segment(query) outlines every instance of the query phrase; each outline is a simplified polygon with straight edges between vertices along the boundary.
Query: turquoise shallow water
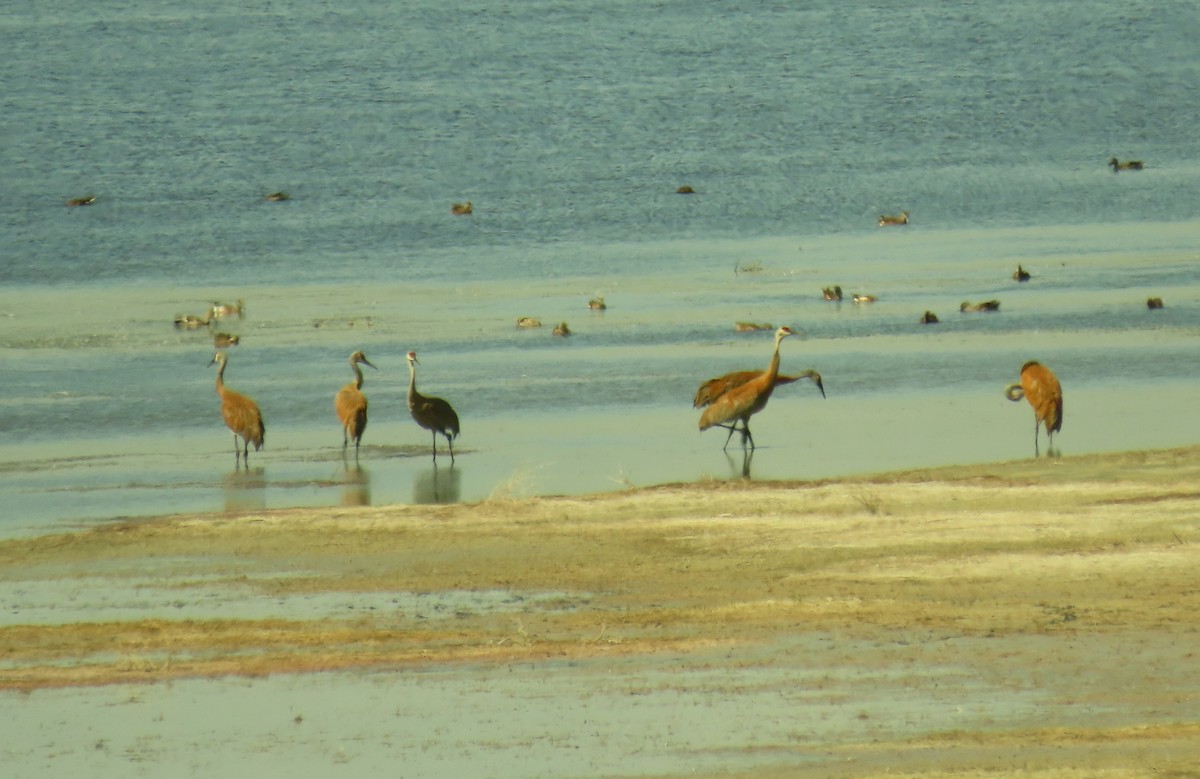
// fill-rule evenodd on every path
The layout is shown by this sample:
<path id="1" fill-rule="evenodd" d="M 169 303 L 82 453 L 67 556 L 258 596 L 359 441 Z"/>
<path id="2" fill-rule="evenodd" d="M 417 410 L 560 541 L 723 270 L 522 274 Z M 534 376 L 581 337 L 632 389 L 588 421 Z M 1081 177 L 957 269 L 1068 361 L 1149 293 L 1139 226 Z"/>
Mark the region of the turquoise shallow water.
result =
<path id="1" fill-rule="evenodd" d="M 1059 5 L 911 3 L 892 15 L 863 4 L 726 4 L 708 12 L 683 3 L 523 3 L 509 6 L 273 3 L 264 10 L 97 2 L 84 7 L 43 2 L 0 19 L 9 75 L 0 102 L 0 283 L 0 483 L 10 497 L 5 532 L 26 532 L 57 523 L 186 510 L 485 498 L 491 495 L 576 492 L 741 475 L 741 454 L 727 461 L 717 431 L 699 436 L 689 398 L 705 377 L 767 364 L 770 333 L 734 334 L 735 320 L 792 324 L 807 335 L 784 343 L 784 371 L 815 367 L 825 376 L 828 400 L 800 384 L 780 392 L 757 420 L 753 478 L 805 478 L 919 465 L 1028 456 L 1031 414 L 998 394 L 1026 359 L 1039 358 L 1058 371 L 1068 394 L 1063 453 L 1194 443 L 1200 297 L 1197 202 L 1195 17 L 1184 10 L 1101 1 Z M 228 384 L 257 398 L 268 421 L 268 448 L 237 476 L 214 394 L 210 333 L 175 331 L 172 318 L 236 297 L 247 300 L 246 317 L 218 323 L 243 339 L 230 355 Z M 431 470 L 427 436 L 406 417 L 404 352 L 421 354 L 420 388 L 452 400 L 464 422 L 457 468 Z M 350 376 L 345 357 L 361 347 L 381 369 L 366 378 L 373 409 L 361 469 L 343 468 L 331 396 Z M 832 285 L 880 296 L 872 306 L 825 303 L 819 290 Z M 959 302 L 1000 298 L 999 315 L 959 315 Z M 1145 158 L 1145 171 L 1114 174 L 1104 163 L 1111 156 Z M 878 229 L 877 217 L 908 209 L 909 227 Z M 577 334 L 564 342 L 547 331 L 564 319 Z M 541 331 L 518 331 L 517 316 L 541 317 Z M 451 216 L 451 202 L 472 200 L 472 217 Z M 1017 262 L 1035 274 L 1027 285 L 1011 281 Z M 926 309 L 943 319 L 935 329 L 915 324 Z M 94 205 L 68 209 L 66 198 L 94 194 Z M 611 307 L 598 314 L 584 304 L 599 293 Z M 269 204 L 262 196 L 280 189 L 292 200 Z M 1146 311 L 1149 295 L 1164 297 L 1166 309 Z"/>

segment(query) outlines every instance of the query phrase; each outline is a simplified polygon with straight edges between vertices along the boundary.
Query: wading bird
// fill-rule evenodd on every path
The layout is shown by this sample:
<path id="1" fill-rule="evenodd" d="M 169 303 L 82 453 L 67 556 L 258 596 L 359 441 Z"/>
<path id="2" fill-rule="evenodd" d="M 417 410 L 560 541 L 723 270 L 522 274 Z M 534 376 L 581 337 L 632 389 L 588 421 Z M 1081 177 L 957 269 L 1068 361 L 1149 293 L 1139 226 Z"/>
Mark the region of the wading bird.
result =
<path id="1" fill-rule="evenodd" d="M 439 433 L 446 437 L 453 465 L 455 458 L 451 441 L 460 433 L 460 426 L 457 414 L 447 401 L 441 398 L 421 395 L 415 388 L 415 366 L 418 362 L 416 353 L 412 350 L 406 355 L 410 371 L 410 381 L 407 398 L 410 414 L 420 427 L 431 431 L 433 446 L 433 460 L 436 465 L 436 438 Z"/>
<path id="2" fill-rule="evenodd" d="M 1111 157 L 1108 163 L 1112 168 L 1114 173 L 1124 170 L 1143 170 L 1144 166 L 1143 162 L 1139 160 L 1129 160 L 1121 162 L 1115 157 Z"/>
<path id="3" fill-rule="evenodd" d="M 253 444 L 257 452 L 263 447 L 265 439 L 265 428 L 260 410 L 253 400 L 244 395 L 227 388 L 223 380 L 227 358 L 225 352 L 217 352 L 208 365 L 218 364 L 219 368 L 216 380 L 216 389 L 221 401 L 221 412 L 225 423 L 234 435 L 235 458 L 244 458 L 248 467 L 248 445 Z M 238 441 L 240 436 L 243 442 L 240 450 Z"/>
<path id="4" fill-rule="evenodd" d="M 1044 425 L 1049 438 L 1048 455 L 1053 455 L 1053 434 L 1061 430 L 1063 418 L 1063 397 L 1060 383 L 1052 371 L 1036 361 L 1028 361 L 1021 368 L 1020 383 L 1008 385 L 1003 392 L 1009 400 L 1016 402 L 1024 398 L 1029 402 L 1035 413 L 1035 457 L 1039 455 L 1038 439 L 1039 425 Z"/>
<path id="5" fill-rule="evenodd" d="M 355 453 L 357 462 L 361 439 L 367 424 L 368 400 L 361 390 L 364 379 L 362 370 L 357 366 L 361 363 L 378 370 L 367 358 L 362 351 L 356 351 L 349 356 L 349 364 L 355 376 L 355 381 L 348 383 L 335 395 L 334 406 L 336 413 L 342 425 L 344 434 L 343 451 L 344 456 L 350 439 L 354 440 L 356 448 Z"/>
<path id="6" fill-rule="evenodd" d="M 744 385 L 748 382 L 761 375 L 761 371 L 748 370 L 732 372 L 705 382 L 700 386 L 694 398 L 693 407 L 698 409 L 709 406 L 725 394 Z M 823 398 L 826 396 L 821 375 L 816 370 L 806 370 L 797 375 L 777 375 L 774 382 L 775 387 L 792 383 L 801 379 L 810 379 L 818 388 Z M 726 442 L 726 447 L 734 431 L 731 426 Z"/>
<path id="7" fill-rule="evenodd" d="M 749 418 L 764 408 L 775 387 L 778 376 L 780 359 L 779 352 L 782 339 L 797 333 L 789 327 L 783 326 L 776 331 L 773 354 L 768 368 L 741 385 L 717 397 L 703 412 L 699 421 L 699 430 L 703 431 L 715 426 L 724 427 L 730 431 L 725 444 L 725 449 L 739 420 L 742 424 L 741 428 L 743 449 L 748 441 L 751 449 L 756 448 L 748 425 Z"/>
<path id="8" fill-rule="evenodd" d="M 878 222 L 878 226 L 900 226 L 907 225 L 909 221 L 909 213 L 906 211 L 902 211 L 897 215 L 881 215 Z"/>

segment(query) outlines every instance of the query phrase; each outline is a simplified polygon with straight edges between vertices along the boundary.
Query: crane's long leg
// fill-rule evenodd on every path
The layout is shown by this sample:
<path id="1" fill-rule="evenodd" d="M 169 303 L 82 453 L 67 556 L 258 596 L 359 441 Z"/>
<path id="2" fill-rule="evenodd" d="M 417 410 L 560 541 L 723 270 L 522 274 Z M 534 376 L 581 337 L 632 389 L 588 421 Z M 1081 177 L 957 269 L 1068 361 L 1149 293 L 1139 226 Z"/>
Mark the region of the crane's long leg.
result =
<path id="1" fill-rule="evenodd" d="M 751 452 L 756 448 L 748 425 L 748 421 L 743 420 L 743 449 L 745 449 L 746 442 L 749 441 Z"/>
<path id="2" fill-rule="evenodd" d="M 446 435 L 447 440 L 452 462 L 452 466 L 455 461 L 455 456 L 453 451 L 452 436 Z"/>
<path id="3" fill-rule="evenodd" d="M 437 433 L 435 429 L 435 431 L 431 431 L 433 452 L 433 461 L 436 465 L 437 454 L 436 449 L 436 437 Z"/>
<path id="4" fill-rule="evenodd" d="M 1035 458 L 1040 455 L 1038 440 L 1039 436 L 1039 419 L 1038 421 L 1035 414 Z"/>

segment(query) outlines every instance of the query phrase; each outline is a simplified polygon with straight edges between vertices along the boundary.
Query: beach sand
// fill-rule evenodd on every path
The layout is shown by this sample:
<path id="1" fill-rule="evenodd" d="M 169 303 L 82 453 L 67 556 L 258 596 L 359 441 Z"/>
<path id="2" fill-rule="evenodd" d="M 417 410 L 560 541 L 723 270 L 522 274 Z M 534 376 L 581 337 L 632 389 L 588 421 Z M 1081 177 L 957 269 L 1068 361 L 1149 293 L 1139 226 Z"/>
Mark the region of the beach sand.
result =
<path id="1" fill-rule="evenodd" d="M 8 734 L 0 752 L 8 776 L 350 775 L 541 777 L 610 776 L 860 777 L 901 776 L 1185 777 L 1200 773 L 1200 447 L 966 466 L 815 482 L 716 482 L 667 486 L 580 498 L 495 499 L 476 504 L 309 509 L 175 516 L 107 524 L 87 530 L 0 542 L 0 707 Z"/>

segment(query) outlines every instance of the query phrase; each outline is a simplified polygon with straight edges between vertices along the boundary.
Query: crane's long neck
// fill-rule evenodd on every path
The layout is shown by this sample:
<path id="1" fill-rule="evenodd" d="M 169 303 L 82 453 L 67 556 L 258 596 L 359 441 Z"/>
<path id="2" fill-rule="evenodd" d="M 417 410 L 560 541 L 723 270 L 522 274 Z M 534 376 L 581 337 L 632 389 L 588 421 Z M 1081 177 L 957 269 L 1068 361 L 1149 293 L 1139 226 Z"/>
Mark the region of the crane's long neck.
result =
<path id="1" fill-rule="evenodd" d="M 223 380 L 223 376 L 226 366 L 225 360 L 218 360 L 218 371 L 215 383 L 218 393 L 223 393 L 225 389 Z"/>
<path id="2" fill-rule="evenodd" d="M 767 370 L 767 374 L 771 383 L 773 383 L 778 374 L 780 366 L 780 345 L 786 334 L 781 333 L 776 335 L 773 354 Z"/>
<path id="3" fill-rule="evenodd" d="M 415 386 L 415 363 L 409 360 L 410 376 L 410 381 L 408 389 L 408 399 L 410 403 L 419 396 Z"/>
<path id="4" fill-rule="evenodd" d="M 361 369 L 355 360 L 351 360 L 350 364 L 355 376 L 355 387 L 360 390 L 364 382 L 364 375 Z"/>

